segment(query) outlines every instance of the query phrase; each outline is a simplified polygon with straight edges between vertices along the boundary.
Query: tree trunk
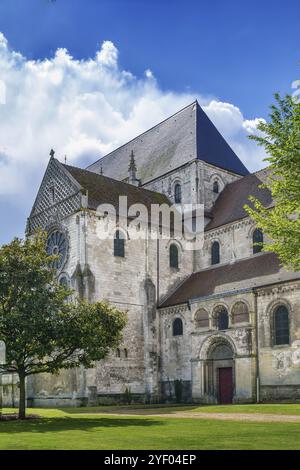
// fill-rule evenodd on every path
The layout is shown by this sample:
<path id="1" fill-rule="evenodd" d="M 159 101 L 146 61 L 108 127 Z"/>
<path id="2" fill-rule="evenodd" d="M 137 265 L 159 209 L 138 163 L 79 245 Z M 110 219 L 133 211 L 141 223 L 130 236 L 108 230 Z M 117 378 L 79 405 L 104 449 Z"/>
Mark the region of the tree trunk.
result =
<path id="1" fill-rule="evenodd" d="M 26 416 L 26 400 L 25 381 L 25 374 L 20 372 L 19 373 L 19 419 L 23 420 Z"/>

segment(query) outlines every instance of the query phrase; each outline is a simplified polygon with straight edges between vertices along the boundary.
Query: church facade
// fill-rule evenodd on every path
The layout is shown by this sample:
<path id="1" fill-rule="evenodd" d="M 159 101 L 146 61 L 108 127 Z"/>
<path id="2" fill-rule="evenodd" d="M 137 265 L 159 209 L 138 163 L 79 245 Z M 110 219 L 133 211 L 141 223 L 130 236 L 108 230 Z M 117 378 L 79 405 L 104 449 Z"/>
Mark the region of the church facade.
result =
<path id="1" fill-rule="evenodd" d="M 35 406 L 90 405 L 121 402 L 129 392 L 135 402 L 251 403 L 257 401 L 294 401 L 300 398 L 300 273 L 285 271 L 274 254 L 261 252 L 262 232 L 256 228 L 244 209 L 250 195 L 256 196 L 267 207 L 272 208 L 273 202 L 269 191 L 260 185 L 268 178 L 268 169 L 250 174 L 198 104 L 195 102 L 83 170 L 60 162 L 52 155 L 27 224 L 27 233 L 30 237 L 38 227 L 48 231 L 48 252 L 60 254 L 56 267 L 59 281 L 72 287 L 80 297 L 92 301 L 105 300 L 127 312 L 128 320 L 120 347 L 90 369 L 73 369 L 54 376 L 43 374 L 29 378 L 27 384 L 28 404 Z M 117 228 L 110 211 L 98 212 L 99 205 L 104 204 L 117 207 L 119 196 L 126 196 L 129 207 L 140 204 L 149 209 L 154 205 L 197 204 L 204 206 L 204 239 L 201 248 L 189 251 L 175 233 L 163 238 L 153 237 L 148 223 L 139 223 L 140 238 L 132 239 L 127 232 L 128 220 L 134 220 L 136 214 L 118 214 Z M 3 404 L 15 404 L 17 400 L 16 377 L 3 375 Z M 111 236 L 103 240 L 99 235 L 103 223 Z"/>

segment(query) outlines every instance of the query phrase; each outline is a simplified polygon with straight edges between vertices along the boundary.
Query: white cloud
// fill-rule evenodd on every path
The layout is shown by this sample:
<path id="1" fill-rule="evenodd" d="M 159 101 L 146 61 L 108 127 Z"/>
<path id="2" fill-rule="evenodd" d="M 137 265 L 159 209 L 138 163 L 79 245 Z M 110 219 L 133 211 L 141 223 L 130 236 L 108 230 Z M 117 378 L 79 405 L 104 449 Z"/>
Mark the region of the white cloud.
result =
<path id="1" fill-rule="evenodd" d="M 113 43 L 114 42 L 108 41 L 104 41 L 102 44 L 101 50 L 96 54 L 96 59 L 98 63 L 104 66 L 106 66 L 116 68 L 118 65 L 118 50 Z"/>
<path id="2" fill-rule="evenodd" d="M 143 77 L 138 78 L 128 71 L 122 70 L 118 63 L 118 50 L 111 41 L 104 41 L 94 59 L 77 60 L 70 55 L 66 49 L 58 49 L 53 57 L 40 60 L 28 60 L 20 54 L 10 49 L 6 38 L 0 32 L 0 79 L 6 86 L 6 104 L 0 105 L 0 197 L 9 194 L 13 196 L 21 196 L 22 203 L 30 206 L 49 157 L 49 150 L 53 147 L 56 151 L 56 156 L 63 161 L 65 154 L 71 164 L 87 164 L 97 159 L 181 108 L 197 98 L 218 128 L 229 141 L 250 170 L 255 170 L 262 166 L 263 152 L 254 143 L 247 140 L 247 134 L 252 133 L 257 124 L 257 120 L 245 120 L 239 108 L 231 104 L 188 92 L 179 93 L 162 91 L 151 70 L 147 69 Z"/>
<path id="3" fill-rule="evenodd" d="M 154 75 L 152 71 L 150 70 L 152 69 L 146 69 L 144 73 L 146 77 L 146 78 L 150 79 L 154 79 Z"/>

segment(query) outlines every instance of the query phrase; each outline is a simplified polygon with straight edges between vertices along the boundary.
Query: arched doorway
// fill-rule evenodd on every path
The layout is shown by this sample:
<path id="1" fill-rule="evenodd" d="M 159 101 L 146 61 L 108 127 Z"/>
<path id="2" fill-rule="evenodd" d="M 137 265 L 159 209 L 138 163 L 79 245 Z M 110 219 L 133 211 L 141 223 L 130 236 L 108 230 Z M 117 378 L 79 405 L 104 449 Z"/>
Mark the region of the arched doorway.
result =
<path id="1" fill-rule="evenodd" d="M 234 377 L 235 373 L 234 368 L 234 353 L 231 344 L 224 338 L 218 338 L 218 340 L 212 343 L 207 352 L 207 358 L 204 362 L 204 392 L 209 397 L 209 401 L 222 404 L 229 404 L 233 402 L 234 390 Z"/>

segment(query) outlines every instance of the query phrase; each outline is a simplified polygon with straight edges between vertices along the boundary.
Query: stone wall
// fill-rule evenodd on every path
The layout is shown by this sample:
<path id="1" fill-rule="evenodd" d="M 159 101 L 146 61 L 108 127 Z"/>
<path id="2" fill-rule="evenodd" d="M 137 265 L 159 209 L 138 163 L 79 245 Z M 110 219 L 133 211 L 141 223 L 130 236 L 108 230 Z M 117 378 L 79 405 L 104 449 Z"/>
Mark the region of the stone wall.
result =
<path id="1" fill-rule="evenodd" d="M 260 377 L 261 399 L 264 401 L 291 401 L 300 400 L 300 282 L 290 282 L 285 284 L 273 286 L 258 290 L 257 295 L 259 346 L 260 368 Z M 275 309 L 280 305 L 284 305 L 288 308 L 289 314 L 290 345 L 274 345 L 272 336 L 273 322 L 272 320 Z"/>
<path id="2" fill-rule="evenodd" d="M 240 178 L 240 176 L 223 169 L 211 165 L 205 162 L 198 160 L 194 160 L 171 172 L 146 184 L 142 187 L 165 194 L 174 203 L 174 191 L 177 183 L 181 184 L 182 196 L 182 202 L 186 204 L 192 203 L 204 204 L 205 210 L 210 210 L 218 197 L 226 185 Z M 213 193 L 213 184 L 216 180 L 219 184 L 219 194 Z"/>

